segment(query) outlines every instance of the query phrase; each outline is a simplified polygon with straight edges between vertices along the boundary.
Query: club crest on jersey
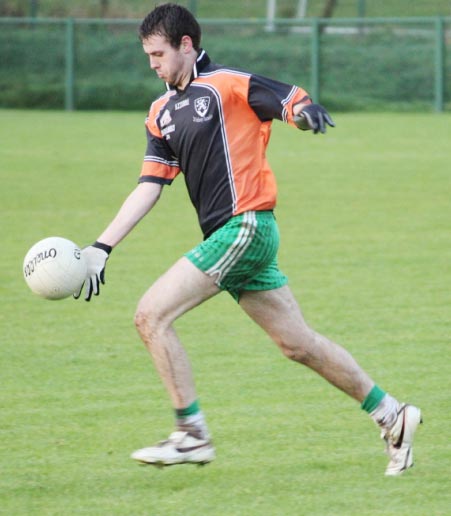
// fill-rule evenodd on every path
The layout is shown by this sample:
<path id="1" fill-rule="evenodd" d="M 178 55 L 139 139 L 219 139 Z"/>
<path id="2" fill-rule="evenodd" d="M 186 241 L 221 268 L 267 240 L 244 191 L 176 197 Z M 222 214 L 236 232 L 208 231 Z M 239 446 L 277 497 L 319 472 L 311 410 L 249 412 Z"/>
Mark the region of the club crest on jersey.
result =
<path id="1" fill-rule="evenodd" d="M 168 109 L 166 109 L 163 113 L 160 118 L 160 125 L 162 128 L 168 125 L 169 125 L 172 120 L 170 113 Z"/>
<path id="2" fill-rule="evenodd" d="M 210 104 L 210 97 L 206 96 L 202 97 L 200 97 L 194 100 L 194 108 L 197 114 L 201 117 L 205 117 L 208 111 Z"/>

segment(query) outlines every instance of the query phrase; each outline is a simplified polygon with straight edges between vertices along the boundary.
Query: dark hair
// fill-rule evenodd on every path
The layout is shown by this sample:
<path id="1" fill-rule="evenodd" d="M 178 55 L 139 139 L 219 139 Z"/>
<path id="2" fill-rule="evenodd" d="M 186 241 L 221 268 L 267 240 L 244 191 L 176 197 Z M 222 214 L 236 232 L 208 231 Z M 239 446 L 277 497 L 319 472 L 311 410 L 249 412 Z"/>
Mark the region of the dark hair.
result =
<path id="1" fill-rule="evenodd" d="M 182 6 L 172 3 L 167 3 L 157 7 L 146 16 L 139 27 L 139 36 L 141 40 L 153 35 L 160 35 L 165 37 L 173 48 L 180 48 L 182 36 L 186 35 L 190 37 L 192 41 L 194 49 L 198 51 L 200 47 L 201 33 L 201 28 L 191 12 Z"/>

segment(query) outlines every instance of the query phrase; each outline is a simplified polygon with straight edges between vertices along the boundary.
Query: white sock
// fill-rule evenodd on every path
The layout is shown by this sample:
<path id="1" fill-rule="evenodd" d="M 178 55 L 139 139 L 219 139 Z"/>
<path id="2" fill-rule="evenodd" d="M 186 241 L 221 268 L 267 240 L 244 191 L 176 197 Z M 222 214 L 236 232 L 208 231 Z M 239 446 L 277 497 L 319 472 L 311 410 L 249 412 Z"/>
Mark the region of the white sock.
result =
<path id="1" fill-rule="evenodd" d="M 377 425 L 385 429 L 389 429 L 393 426 L 396 421 L 399 408 L 399 404 L 396 399 L 391 396 L 387 393 L 376 408 L 370 415 Z"/>
<path id="2" fill-rule="evenodd" d="M 178 429 L 183 431 L 187 431 L 192 434 L 199 438 L 204 439 L 209 439 L 209 434 L 204 415 L 201 410 L 198 413 L 180 418 L 176 418 L 176 424 Z"/>

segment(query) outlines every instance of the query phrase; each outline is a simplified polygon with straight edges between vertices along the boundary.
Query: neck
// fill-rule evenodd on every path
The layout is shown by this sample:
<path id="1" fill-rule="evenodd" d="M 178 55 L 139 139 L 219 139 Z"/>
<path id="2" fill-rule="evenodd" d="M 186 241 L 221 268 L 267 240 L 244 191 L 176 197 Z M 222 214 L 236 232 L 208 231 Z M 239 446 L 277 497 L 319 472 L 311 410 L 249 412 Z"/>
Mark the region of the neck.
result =
<path id="1" fill-rule="evenodd" d="M 186 61 L 186 65 L 183 69 L 180 75 L 179 82 L 178 80 L 177 88 L 181 89 L 185 89 L 188 84 L 190 83 L 194 65 L 197 59 L 198 55 L 196 51 L 193 48 L 192 51 L 187 57 Z"/>

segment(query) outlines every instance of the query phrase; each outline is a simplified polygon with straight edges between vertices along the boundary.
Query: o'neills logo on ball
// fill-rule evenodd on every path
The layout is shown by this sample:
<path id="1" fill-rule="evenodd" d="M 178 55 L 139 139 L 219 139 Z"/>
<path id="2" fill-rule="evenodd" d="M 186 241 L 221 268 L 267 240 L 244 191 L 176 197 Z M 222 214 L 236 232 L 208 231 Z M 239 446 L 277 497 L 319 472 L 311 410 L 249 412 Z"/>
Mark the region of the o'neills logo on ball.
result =
<path id="1" fill-rule="evenodd" d="M 57 251 L 54 247 L 49 249 L 38 253 L 24 266 L 24 273 L 25 277 L 31 276 L 36 269 L 37 265 L 47 259 L 51 258 L 55 258 L 57 254 Z"/>
<path id="2" fill-rule="evenodd" d="M 80 260 L 81 256 L 81 250 L 77 248 L 75 248 L 74 251 L 74 257 L 78 260 Z"/>

